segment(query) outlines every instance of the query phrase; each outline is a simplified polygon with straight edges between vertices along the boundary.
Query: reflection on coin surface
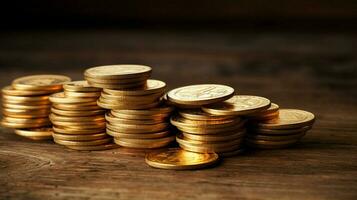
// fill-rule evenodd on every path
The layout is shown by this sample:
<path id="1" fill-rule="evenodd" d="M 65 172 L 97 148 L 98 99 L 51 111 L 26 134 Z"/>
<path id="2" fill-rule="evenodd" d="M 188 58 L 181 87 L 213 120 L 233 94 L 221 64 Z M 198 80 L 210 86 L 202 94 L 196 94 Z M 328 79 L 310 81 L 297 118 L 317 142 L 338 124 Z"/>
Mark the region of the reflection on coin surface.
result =
<path id="1" fill-rule="evenodd" d="M 234 89 L 231 87 L 223 85 L 213 84 L 201 84 L 197 85 L 194 85 L 186 86 L 178 88 L 172 90 L 167 94 L 168 100 L 173 102 L 177 104 L 196 105 L 203 105 L 223 101 L 231 97 L 234 93 Z"/>
<path id="2" fill-rule="evenodd" d="M 90 68 L 85 71 L 85 76 L 91 77 L 94 78 L 111 79 L 122 78 L 129 78 L 136 75 L 145 74 L 150 73 L 152 69 L 150 67 L 142 65 L 108 65 L 106 66 L 102 66 L 94 67 Z"/>
<path id="3" fill-rule="evenodd" d="M 214 153 L 197 153 L 186 151 L 182 149 L 176 148 L 169 148 L 151 152 L 146 155 L 146 163 L 151 166 L 156 168 L 169 169 L 181 170 L 194 169 L 204 168 L 216 163 L 218 160 L 218 155 Z"/>
<path id="4" fill-rule="evenodd" d="M 253 113 L 259 111 L 264 110 L 270 107 L 270 100 L 263 97 L 246 95 L 236 95 L 231 98 L 223 102 L 215 104 L 209 105 L 203 107 L 202 110 L 210 114 L 219 115 L 244 115 Z"/>
<path id="5" fill-rule="evenodd" d="M 16 79 L 12 82 L 12 87 L 16 89 L 23 90 L 49 90 L 62 88 L 62 84 L 71 80 L 70 78 L 65 76 L 59 75 L 33 75 L 31 76 L 27 76 Z"/>

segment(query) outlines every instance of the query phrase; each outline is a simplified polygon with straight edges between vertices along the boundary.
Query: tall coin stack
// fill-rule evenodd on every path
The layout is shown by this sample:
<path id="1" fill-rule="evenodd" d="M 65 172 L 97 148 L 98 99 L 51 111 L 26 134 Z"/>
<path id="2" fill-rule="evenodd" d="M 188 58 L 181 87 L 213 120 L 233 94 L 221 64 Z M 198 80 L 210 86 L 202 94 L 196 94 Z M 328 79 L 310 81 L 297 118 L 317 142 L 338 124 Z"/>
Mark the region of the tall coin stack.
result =
<path id="1" fill-rule="evenodd" d="M 169 106 L 162 105 L 161 98 L 165 92 L 166 85 L 163 81 L 149 79 L 152 70 L 149 66 L 135 65 L 111 65 L 91 68 L 85 71 L 85 76 L 90 85 L 103 88 L 101 95 L 97 103 L 101 107 L 111 111 L 106 113 L 107 129 L 107 133 L 114 137 L 114 142 L 121 146 L 132 148 L 157 148 L 166 146 L 176 139 L 171 135 L 169 129 L 170 125 L 168 119 L 173 108 Z"/>
<path id="2" fill-rule="evenodd" d="M 171 117 L 171 123 L 181 131 L 177 136 L 176 140 L 181 148 L 188 151 L 200 153 L 216 153 L 222 156 L 231 156 L 241 152 L 245 133 L 245 122 L 242 118 L 232 115 L 221 115 L 209 114 L 202 111 L 203 107 L 222 102 L 230 98 L 234 95 L 234 89 L 228 86 L 215 84 L 202 84 L 200 85 L 194 85 L 177 88 L 167 93 L 167 98 L 170 103 L 180 108 L 178 115 Z"/>
<path id="3" fill-rule="evenodd" d="M 278 107 L 272 104 L 271 108 L 265 111 L 256 114 L 251 120 L 249 127 L 249 132 L 248 136 L 246 140 L 247 145 L 254 148 L 267 149 L 273 149 L 284 148 L 289 147 L 295 144 L 305 135 L 307 131 L 311 129 L 315 119 L 315 116 L 311 113 L 306 111 L 294 109 L 281 109 L 278 111 L 274 111 Z M 278 115 L 273 113 L 278 112 Z"/>
<path id="4" fill-rule="evenodd" d="M 96 102 L 100 95 L 102 89 L 89 86 L 86 81 L 75 81 L 64 84 L 64 92 L 53 94 L 49 98 L 52 104 L 50 119 L 53 124 L 53 137 L 55 142 L 59 144 L 64 145 L 69 148 L 77 150 L 102 150 L 115 147 L 112 143 L 112 138 L 107 135 L 105 130 L 106 126 L 105 119 L 105 110 L 99 107 Z"/>
<path id="5" fill-rule="evenodd" d="M 43 140 L 52 138 L 52 132 L 51 123 L 48 117 L 50 112 L 51 104 L 49 100 L 49 95 L 61 91 L 63 83 L 70 81 L 69 77 L 58 75 L 34 75 L 32 76 L 27 76 L 16 79 L 13 81 L 11 86 L 6 86 L 2 91 L 3 118 L 1 122 L 2 126 L 15 129 L 16 134 L 35 140 Z"/>

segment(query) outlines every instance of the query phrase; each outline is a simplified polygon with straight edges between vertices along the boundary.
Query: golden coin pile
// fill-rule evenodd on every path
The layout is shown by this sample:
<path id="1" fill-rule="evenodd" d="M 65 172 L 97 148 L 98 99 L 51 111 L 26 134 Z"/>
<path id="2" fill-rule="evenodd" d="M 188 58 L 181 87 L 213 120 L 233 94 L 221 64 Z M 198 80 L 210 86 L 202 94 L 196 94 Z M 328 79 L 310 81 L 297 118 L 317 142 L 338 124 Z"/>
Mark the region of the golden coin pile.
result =
<path id="1" fill-rule="evenodd" d="M 104 88 L 97 103 L 101 107 L 110 110 L 105 116 L 107 124 L 107 133 L 114 137 L 114 142 L 121 146 L 132 148 L 157 148 L 166 146 L 175 140 L 175 136 L 171 135 L 169 129 L 170 125 L 168 119 L 174 107 L 162 105 L 161 98 L 165 94 L 166 85 L 163 81 L 149 79 L 152 70 L 149 66 L 133 65 L 112 65 L 110 66 L 94 67 L 85 71 L 85 76 L 89 84 L 98 87 Z"/>
<path id="2" fill-rule="evenodd" d="M 64 92 L 52 94 L 49 99 L 52 103 L 51 113 L 49 117 L 53 125 L 53 137 L 55 142 L 59 144 L 64 145 L 69 148 L 77 150 L 102 150 L 115 147 L 112 143 L 112 138 L 106 135 L 105 110 L 95 104 L 101 93 L 101 89 L 89 86 L 86 81 L 72 81 L 74 82 L 69 82 L 63 85 Z"/>
<path id="3" fill-rule="evenodd" d="M 269 114 L 269 109 L 262 112 L 260 118 L 258 113 L 250 124 L 249 133 L 246 141 L 248 145 L 255 148 L 268 149 L 272 149 L 283 148 L 291 146 L 295 144 L 305 135 L 307 131 L 311 129 L 314 122 L 315 116 L 311 113 L 306 111 L 294 109 L 281 109 L 278 111 L 278 115 L 273 114 Z M 270 112 L 274 113 L 272 110 L 276 108 L 276 106 L 272 106 Z M 263 116 L 276 116 L 274 117 L 265 117 Z"/>
<path id="4" fill-rule="evenodd" d="M 242 144 L 244 140 L 245 131 L 245 121 L 240 117 L 229 114 L 230 115 L 218 115 L 206 113 L 202 111 L 203 107 L 218 103 L 228 99 L 234 95 L 234 89 L 228 86 L 213 84 L 202 84 L 200 85 L 194 85 L 177 88 L 168 92 L 167 97 L 170 103 L 180 108 L 185 108 L 179 110 L 177 115 L 171 117 L 171 123 L 179 129 L 180 133 L 177 135 L 176 140 L 181 148 L 188 151 L 200 153 L 216 153 L 222 156 L 231 156 L 240 153 L 242 150 Z"/>
<path id="5" fill-rule="evenodd" d="M 35 140 L 43 140 L 52 138 L 52 134 L 51 123 L 48 117 L 50 112 L 51 104 L 49 100 L 49 95 L 61 91 L 63 83 L 70 81 L 69 77 L 58 75 L 34 75 L 32 76 L 27 76 L 16 79 L 13 81 L 11 86 L 7 86 L 2 89 L 2 103 L 3 107 L 2 112 L 4 117 L 1 122 L 2 126 L 15 129 L 15 133 L 22 136 Z"/>

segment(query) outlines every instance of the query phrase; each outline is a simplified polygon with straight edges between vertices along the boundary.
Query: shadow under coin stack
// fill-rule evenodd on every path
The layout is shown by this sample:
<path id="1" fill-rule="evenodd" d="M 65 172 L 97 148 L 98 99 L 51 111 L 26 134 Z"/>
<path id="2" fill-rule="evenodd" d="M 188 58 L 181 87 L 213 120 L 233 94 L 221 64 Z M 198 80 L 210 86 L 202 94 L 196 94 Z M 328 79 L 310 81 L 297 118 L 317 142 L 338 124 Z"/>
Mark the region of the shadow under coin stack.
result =
<path id="1" fill-rule="evenodd" d="M 4 116 L 1 122 L 2 126 L 15 129 L 16 134 L 35 140 L 44 140 L 52 138 L 52 132 L 51 123 L 48 117 L 50 112 L 51 104 L 49 100 L 49 95 L 61 91 L 63 83 L 70 81 L 69 77 L 58 75 L 35 75 L 31 76 L 27 76 L 16 79 L 13 81 L 11 86 L 8 86 L 2 89 L 3 116 Z"/>
<path id="2" fill-rule="evenodd" d="M 178 88 L 170 91 L 167 95 L 167 97 L 170 103 L 180 108 L 178 115 L 171 117 L 171 123 L 179 129 L 181 133 L 178 134 L 176 140 L 183 149 L 188 151 L 200 153 L 216 153 L 222 156 L 230 156 L 238 154 L 242 151 L 242 143 L 244 139 L 245 131 L 245 121 L 239 117 L 230 115 L 231 116 L 221 116 L 209 114 L 202 111 L 201 108 L 205 106 L 221 102 L 230 98 L 234 95 L 234 89 L 228 86 L 213 84 L 202 84 L 200 85 L 194 85 Z"/>
<path id="3" fill-rule="evenodd" d="M 116 146 L 112 143 L 112 138 L 107 135 L 105 130 L 106 126 L 105 119 L 105 110 L 99 107 L 96 102 L 100 95 L 101 89 L 89 86 L 86 81 L 75 81 L 64 84 L 64 92 L 54 94 L 50 96 L 50 100 L 52 103 L 50 118 L 53 125 L 53 137 L 55 142 L 71 149 L 80 150 L 103 150 L 113 148 Z"/>
<path id="4" fill-rule="evenodd" d="M 163 81 L 149 79 L 152 70 L 149 66 L 133 65 L 110 65 L 112 66 L 93 67 L 85 71 L 85 76 L 89 83 L 94 86 L 103 88 L 102 94 L 97 103 L 100 107 L 110 110 L 106 115 L 107 127 L 107 133 L 114 137 L 114 142 L 119 145 L 130 148 L 157 148 L 166 146 L 175 140 L 175 136 L 171 135 L 169 129 L 170 125 L 168 119 L 173 108 L 169 106 L 161 105 L 161 97 L 165 94 L 166 85 Z"/>
<path id="5" fill-rule="evenodd" d="M 315 119 L 315 116 L 311 113 L 306 111 L 294 109 L 280 109 L 279 114 L 275 118 L 267 119 L 263 117 L 258 117 L 264 120 L 254 120 L 250 122 L 248 138 L 246 140 L 247 145 L 254 148 L 269 149 L 273 149 L 284 148 L 289 147 L 295 144 L 305 135 L 307 131 L 311 129 Z M 264 116 L 264 112 L 260 114 Z M 257 116 L 256 114 L 255 119 L 256 119 Z"/>

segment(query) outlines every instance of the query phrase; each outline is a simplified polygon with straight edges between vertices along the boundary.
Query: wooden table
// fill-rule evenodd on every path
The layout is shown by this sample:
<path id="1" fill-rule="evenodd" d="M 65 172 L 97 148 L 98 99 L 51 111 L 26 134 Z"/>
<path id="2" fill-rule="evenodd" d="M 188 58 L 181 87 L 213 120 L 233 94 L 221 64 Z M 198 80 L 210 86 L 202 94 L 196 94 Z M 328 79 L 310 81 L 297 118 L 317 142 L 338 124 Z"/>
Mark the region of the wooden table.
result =
<path id="1" fill-rule="evenodd" d="M 177 171 L 154 169 L 145 164 L 143 151 L 121 148 L 113 150 L 94 152 L 80 152 L 67 149 L 52 142 L 33 142 L 15 135 L 12 130 L 1 128 L 0 141 L 0 199 L 275 199 L 357 199 L 357 56 L 357 38 L 355 33 L 288 33 L 255 31 L 251 32 L 173 31 L 156 31 L 84 30 L 82 31 L 50 31 L 4 32 L 0 33 L 0 43 L 1 87 L 8 85 L 12 79 L 26 74 L 53 73 L 65 74 L 77 79 L 82 79 L 83 70 L 90 66 L 117 63 L 138 63 L 153 66 L 154 70 L 153 77 L 166 81 L 170 88 L 197 83 L 217 83 L 228 84 L 235 87 L 238 94 L 253 94 L 267 97 L 284 108 L 298 108 L 307 110 L 316 114 L 317 119 L 313 129 L 293 148 L 278 150 L 254 150 L 240 156 L 224 159 L 219 166 L 209 169 L 189 171 Z"/>

